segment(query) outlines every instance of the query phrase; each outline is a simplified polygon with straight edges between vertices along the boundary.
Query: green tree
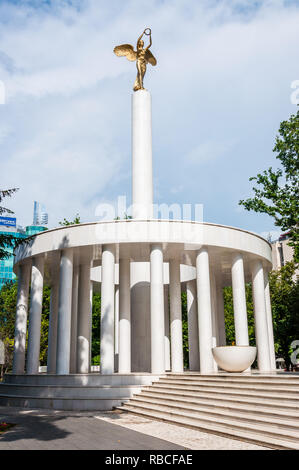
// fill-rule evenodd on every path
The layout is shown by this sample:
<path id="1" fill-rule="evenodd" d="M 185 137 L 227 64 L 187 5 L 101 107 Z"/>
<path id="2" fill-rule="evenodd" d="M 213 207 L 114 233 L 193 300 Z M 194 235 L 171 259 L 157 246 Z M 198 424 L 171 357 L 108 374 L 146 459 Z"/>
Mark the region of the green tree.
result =
<path id="1" fill-rule="evenodd" d="M 299 340 L 299 282 L 295 275 L 296 266 L 294 262 L 290 262 L 277 271 L 272 271 L 269 276 L 269 282 L 271 299 L 275 349 L 277 355 L 284 358 L 288 369 L 290 365 L 291 344 L 293 340 Z"/>
<path id="2" fill-rule="evenodd" d="M 73 221 L 68 221 L 66 218 L 62 219 L 64 220 L 59 222 L 59 225 L 63 226 L 67 226 L 72 225 L 79 224 L 81 223 L 79 214 L 77 212 L 76 216 L 75 216 Z"/>
<path id="3" fill-rule="evenodd" d="M 273 151 L 277 153 L 276 159 L 281 163 L 282 167 L 274 171 L 271 167 L 248 180 L 256 182 L 257 186 L 253 187 L 254 197 L 239 201 L 239 204 L 244 206 L 247 211 L 252 210 L 256 212 L 268 214 L 274 218 L 274 223 L 284 231 L 289 231 L 290 236 L 290 240 L 289 244 L 294 247 L 294 258 L 297 263 L 299 260 L 299 110 L 296 115 L 292 115 L 288 121 L 283 121 L 280 125 L 279 131 Z"/>
<path id="4" fill-rule="evenodd" d="M 17 281 L 10 281 L 4 285 L 0 291 L 0 339 L 4 342 L 5 348 L 5 363 L 1 373 L 11 370 L 13 358 L 14 338 L 16 308 L 17 292 Z M 41 365 L 47 365 L 48 332 L 50 299 L 50 287 L 45 284 L 43 292 L 43 300 L 41 322 L 40 362 Z M 27 323 L 27 331 L 26 346 L 28 339 L 28 333 L 29 317 Z M 30 303 L 30 297 L 29 295 L 28 303 Z"/>
<path id="5" fill-rule="evenodd" d="M 92 351 L 92 365 L 100 365 L 100 319 L 101 299 L 101 295 L 97 292 L 93 292 L 92 309 L 92 343 L 91 347 Z"/>
<path id="6" fill-rule="evenodd" d="M 235 330 L 234 319 L 233 296 L 232 286 L 228 286 L 223 289 L 225 318 L 226 338 L 228 345 L 235 344 Z M 254 346 L 255 344 L 254 313 L 253 308 L 252 291 L 252 287 L 251 283 L 247 283 L 245 287 L 248 324 L 248 329 L 249 341 L 250 345 Z"/>

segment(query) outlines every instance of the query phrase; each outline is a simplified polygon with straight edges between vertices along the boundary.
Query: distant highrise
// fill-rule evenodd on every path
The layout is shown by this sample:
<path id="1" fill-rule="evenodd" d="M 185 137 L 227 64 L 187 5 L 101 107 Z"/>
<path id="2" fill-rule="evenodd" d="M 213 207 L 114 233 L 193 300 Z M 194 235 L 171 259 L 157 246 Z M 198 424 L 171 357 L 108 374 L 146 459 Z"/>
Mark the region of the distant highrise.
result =
<path id="1" fill-rule="evenodd" d="M 44 226 L 48 224 L 48 213 L 46 213 L 46 210 L 44 205 L 36 201 L 34 201 L 34 206 L 33 221 L 33 225 L 36 226 Z"/>

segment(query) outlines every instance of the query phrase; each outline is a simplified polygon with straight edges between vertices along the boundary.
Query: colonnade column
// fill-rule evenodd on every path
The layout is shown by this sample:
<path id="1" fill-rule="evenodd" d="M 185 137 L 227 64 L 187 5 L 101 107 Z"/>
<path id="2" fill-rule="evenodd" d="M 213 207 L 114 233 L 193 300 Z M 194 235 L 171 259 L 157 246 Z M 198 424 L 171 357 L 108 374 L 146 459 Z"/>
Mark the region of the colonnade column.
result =
<path id="1" fill-rule="evenodd" d="M 271 366 L 269 350 L 268 329 L 265 302 L 265 292 L 264 279 L 263 266 L 261 260 L 257 260 L 252 263 L 252 284 L 254 307 L 255 328 L 258 362 L 258 369 L 263 372 L 271 370 Z"/>
<path id="2" fill-rule="evenodd" d="M 48 342 L 47 365 L 47 373 L 56 374 L 56 360 L 57 338 L 57 334 L 58 312 L 59 290 L 59 269 L 52 281 L 50 296 L 50 308 L 49 321 Z"/>
<path id="3" fill-rule="evenodd" d="M 90 277 L 90 269 L 91 265 L 89 261 L 80 265 L 79 270 L 78 304 L 77 321 L 77 373 L 89 373 L 90 361 L 90 346 L 91 324 L 91 307 L 90 284 L 91 284 Z"/>
<path id="4" fill-rule="evenodd" d="M 269 345 L 270 355 L 271 368 L 272 370 L 276 370 L 276 363 L 275 352 L 274 341 L 273 326 L 273 322 L 271 306 L 270 292 L 269 285 L 268 273 L 265 269 L 264 271 L 265 293 L 265 303 L 267 320 Z"/>
<path id="5" fill-rule="evenodd" d="M 210 285 L 209 262 L 209 256 L 207 247 L 202 247 L 197 254 L 196 259 L 197 285 L 198 307 L 198 317 L 199 339 L 200 361 L 200 373 L 209 373 L 214 371 L 214 361 L 212 353 L 212 325 L 211 298 Z"/>
<path id="6" fill-rule="evenodd" d="M 26 340 L 27 322 L 28 300 L 30 275 L 31 263 L 27 262 L 19 266 L 18 273 L 18 280 L 17 303 L 16 308 L 15 331 L 14 347 L 13 366 L 13 374 L 24 374 Z"/>
<path id="7" fill-rule="evenodd" d="M 210 277 L 211 297 L 211 301 L 212 323 L 212 348 L 217 347 L 219 342 L 218 335 L 218 323 L 217 306 L 216 287 L 216 283 L 214 270 L 210 267 Z M 213 368 L 214 372 L 218 372 L 218 367 L 217 363 L 213 357 Z"/>
<path id="8" fill-rule="evenodd" d="M 131 310 L 130 287 L 130 259 L 120 259 L 119 262 L 119 346 L 119 373 L 127 374 L 131 372 Z"/>
<path id="9" fill-rule="evenodd" d="M 232 274 L 232 283 L 233 297 L 234 315 L 235 333 L 236 345 L 239 346 L 249 346 L 248 326 L 247 313 L 246 299 L 245 286 L 244 271 L 243 258 L 242 254 L 238 253 L 233 256 L 232 262 L 232 266 L 231 270 Z"/>
<path id="10" fill-rule="evenodd" d="M 41 325 L 41 318 L 43 294 L 44 261 L 44 256 L 40 256 L 33 259 L 32 265 L 31 282 L 30 302 L 29 325 L 28 341 L 27 360 L 27 374 L 37 374 L 39 370 L 40 343 Z"/>
<path id="11" fill-rule="evenodd" d="M 114 370 L 114 317 L 115 273 L 115 250 L 114 245 L 104 245 L 102 251 L 102 275 L 101 298 L 101 333 L 100 352 L 101 356 L 100 365 L 101 374 L 113 374 Z"/>
<path id="12" fill-rule="evenodd" d="M 178 260 L 172 259 L 169 263 L 169 276 L 170 282 L 169 286 L 170 306 L 170 325 L 171 347 L 171 368 L 172 372 L 183 372 L 183 353 L 182 330 L 182 316 L 181 297 L 180 274 L 180 264 Z"/>
<path id="13" fill-rule="evenodd" d="M 188 281 L 186 290 L 187 294 L 187 305 L 188 327 L 188 332 L 189 354 L 189 371 L 199 371 L 200 367 L 199 354 L 198 318 L 197 309 L 196 286 L 196 281 Z"/>
<path id="14" fill-rule="evenodd" d="M 79 278 L 79 265 L 75 265 L 77 266 L 73 266 L 73 273 L 72 292 L 72 296 L 71 319 L 71 332 L 70 355 L 70 373 L 77 373 L 77 341 L 78 333 L 77 335 L 78 317 L 78 300 Z"/>
<path id="15" fill-rule="evenodd" d="M 165 371 L 169 371 L 171 367 L 170 354 L 170 324 L 169 303 L 169 289 L 168 285 L 164 285 L 164 329 L 165 327 L 164 336 L 164 347 Z"/>
<path id="16" fill-rule="evenodd" d="M 114 324 L 114 364 L 115 372 L 118 372 L 119 368 L 119 285 L 115 285 L 115 303 Z"/>
<path id="17" fill-rule="evenodd" d="M 57 344 L 56 373 L 60 375 L 65 375 L 70 373 L 70 357 L 71 323 L 72 293 L 73 269 L 73 250 L 70 248 L 62 250 L 61 254 L 60 265 L 59 299 L 58 304 Z"/>
<path id="18" fill-rule="evenodd" d="M 163 274 L 163 255 L 162 246 L 159 244 L 155 244 L 151 246 L 150 259 L 150 300 L 151 322 L 151 372 L 155 374 L 165 373 L 164 342 L 164 297 Z"/>
<path id="19" fill-rule="evenodd" d="M 216 278 L 216 287 L 217 309 L 218 331 L 218 345 L 221 346 L 225 346 L 226 344 L 226 337 L 225 322 L 224 305 L 224 301 L 222 283 L 221 275 L 220 272 Z"/>

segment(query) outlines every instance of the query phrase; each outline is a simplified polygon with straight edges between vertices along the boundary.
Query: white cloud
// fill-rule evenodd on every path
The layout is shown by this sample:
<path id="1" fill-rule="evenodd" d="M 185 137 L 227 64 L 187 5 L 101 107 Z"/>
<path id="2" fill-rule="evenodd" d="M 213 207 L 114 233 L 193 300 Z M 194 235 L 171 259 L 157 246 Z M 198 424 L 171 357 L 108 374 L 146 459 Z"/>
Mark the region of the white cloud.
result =
<path id="1" fill-rule="evenodd" d="M 280 121 L 296 110 L 290 103 L 290 83 L 297 78 L 297 56 L 299 9 L 282 1 L 260 1 L 256 7 L 248 0 L 191 2 L 187 0 L 159 1 L 138 0 L 108 2 L 101 0 L 68 2 L 57 0 L 48 5 L 38 2 L 0 3 L 0 79 L 5 82 L 8 102 L 0 107 L 0 135 L 1 185 L 21 187 L 19 192 L 10 202 L 21 224 L 31 223 L 33 199 L 46 203 L 52 225 L 79 212 L 83 219 L 92 220 L 97 199 L 111 200 L 130 190 L 130 91 L 135 78 L 135 64 L 113 56 L 114 45 L 127 42 L 132 44 L 145 26 L 151 26 L 153 34 L 152 50 L 158 60 L 158 67 L 149 67 L 145 82 L 153 96 L 154 179 L 159 191 L 159 199 L 166 199 L 172 193 L 180 194 L 180 203 L 200 200 L 209 203 L 209 218 L 217 222 L 219 195 L 216 190 L 224 194 L 223 212 L 229 225 L 242 225 L 259 232 L 263 229 L 258 215 L 230 210 L 242 196 L 239 187 L 249 192 L 248 177 L 273 164 L 271 149 Z M 195 174 L 202 163 L 206 171 Z M 218 186 L 211 193 L 211 184 Z"/>

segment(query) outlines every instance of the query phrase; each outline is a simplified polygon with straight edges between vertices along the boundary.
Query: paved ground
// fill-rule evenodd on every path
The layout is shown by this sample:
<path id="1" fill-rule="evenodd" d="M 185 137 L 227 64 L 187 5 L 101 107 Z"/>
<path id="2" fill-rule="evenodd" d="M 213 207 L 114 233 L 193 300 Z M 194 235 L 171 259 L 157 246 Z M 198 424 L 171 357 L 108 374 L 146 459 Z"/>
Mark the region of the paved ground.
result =
<path id="1" fill-rule="evenodd" d="M 110 412 L 111 413 L 103 413 L 97 417 L 110 423 L 114 422 L 121 426 L 156 437 L 167 440 L 193 450 L 267 450 L 264 447 L 237 440 L 227 438 L 209 433 L 206 433 L 185 427 L 166 423 L 127 413 L 118 414 Z"/>
<path id="2" fill-rule="evenodd" d="M 18 424 L 13 428 L 0 436 L 0 450 L 43 450 L 47 449 L 64 450 L 92 450 L 96 449 L 111 450 L 138 450 L 142 449 L 157 450 L 184 450 L 182 446 L 133 430 L 124 428 L 108 421 L 94 418 L 94 413 L 49 412 L 44 410 L 28 411 L 17 408 L 10 408 L 0 407 L 0 420 Z"/>
<path id="3" fill-rule="evenodd" d="M 0 436 L 0 450 L 23 450 L 27 449 L 36 450 L 40 449 L 71 450 L 79 449 L 84 450 L 102 449 L 107 450 L 139 450 L 143 449 L 156 450 L 166 450 L 203 449 L 207 450 L 226 449 L 255 450 L 264 448 L 259 446 L 210 434 L 125 413 L 111 412 L 84 412 L 78 413 L 41 410 L 26 410 L 19 408 L 0 407 L 0 421 L 15 423 L 15 427 Z"/>

